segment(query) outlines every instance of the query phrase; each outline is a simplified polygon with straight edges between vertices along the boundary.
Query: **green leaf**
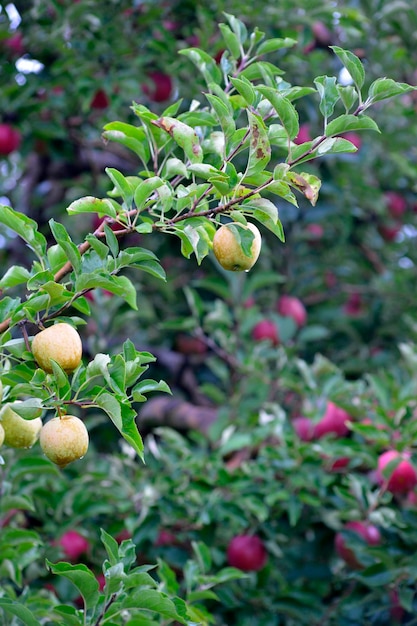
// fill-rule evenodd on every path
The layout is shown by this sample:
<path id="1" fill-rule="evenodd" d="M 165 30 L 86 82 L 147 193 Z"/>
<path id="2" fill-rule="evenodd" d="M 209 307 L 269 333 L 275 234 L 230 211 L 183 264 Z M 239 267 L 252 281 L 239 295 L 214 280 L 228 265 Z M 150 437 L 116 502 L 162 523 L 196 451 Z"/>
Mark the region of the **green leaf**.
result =
<path id="1" fill-rule="evenodd" d="M 15 600 L 7 598 L 0 598 L 0 608 L 1 608 L 8 613 L 17 617 L 26 626 L 41 626 L 41 622 L 38 621 L 30 610 L 22 604 Z"/>
<path id="2" fill-rule="evenodd" d="M 293 104 L 277 90 L 270 87 L 262 86 L 257 86 L 257 90 L 269 101 L 275 110 L 280 121 L 290 139 L 294 139 L 298 135 L 299 127 L 298 114 Z"/>
<path id="3" fill-rule="evenodd" d="M 105 289 L 122 298 L 127 302 L 132 309 L 137 310 L 137 294 L 136 289 L 130 279 L 124 276 L 119 276 L 105 275 L 98 272 L 96 273 L 81 273 L 77 278 L 75 284 L 75 290 L 79 292 L 92 289 L 99 288 Z"/>
<path id="4" fill-rule="evenodd" d="M 326 128 L 326 136 L 329 137 L 353 130 L 374 130 L 380 133 L 378 126 L 372 119 L 363 115 L 357 116 L 349 114 L 347 115 L 343 115 L 336 118 L 329 123 Z"/>
<path id="5" fill-rule="evenodd" d="M 114 141 L 126 147 L 135 153 L 140 158 L 145 166 L 149 160 L 150 155 L 147 137 L 144 128 L 131 125 L 131 124 L 115 121 L 104 126 L 103 138 Z"/>
<path id="6" fill-rule="evenodd" d="M 137 186 L 134 195 L 134 201 L 137 209 L 140 211 L 143 209 L 147 201 L 152 195 L 153 191 L 162 186 L 164 182 L 160 177 L 154 176 L 143 181 Z"/>
<path id="7" fill-rule="evenodd" d="M 232 55 L 235 59 L 239 59 L 241 55 L 242 47 L 241 49 L 241 44 L 238 37 L 231 29 L 227 24 L 219 23 L 219 28 L 224 40 Z"/>
<path id="8" fill-rule="evenodd" d="M 336 82 L 336 77 L 320 76 L 315 79 L 314 82 L 320 97 L 320 110 L 326 121 L 331 115 L 332 115 L 336 104 L 340 97 Z"/>
<path id="9" fill-rule="evenodd" d="M 117 169 L 108 167 L 104 170 L 108 176 L 113 183 L 115 187 L 116 192 L 120 195 L 128 208 L 131 205 L 134 191 L 128 180 Z"/>
<path id="10" fill-rule="evenodd" d="M 275 38 L 266 40 L 260 43 L 256 51 L 256 53 L 258 56 L 279 50 L 285 48 L 292 47 L 297 44 L 297 40 L 287 37 L 283 38 Z"/>
<path id="11" fill-rule="evenodd" d="M 200 145 L 198 136 L 196 132 L 193 128 L 174 118 L 168 117 L 162 117 L 155 121 L 154 124 L 168 133 L 173 139 L 184 151 L 187 157 L 191 163 L 200 163 L 203 159 L 203 151 Z"/>
<path id="12" fill-rule="evenodd" d="M 261 117 L 249 111 L 247 111 L 250 132 L 249 155 L 248 164 L 246 170 L 246 175 L 253 175 L 264 170 L 266 166 L 269 162 L 271 157 L 271 148 L 269 142 L 267 129 Z"/>
<path id="13" fill-rule="evenodd" d="M 292 171 L 289 171 L 286 176 L 286 180 L 294 187 L 300 191 L 310 202 L 314 207 L 317 201 L 319 192 L 321 185 L 321 181 L 315 176 L 311 174 L 303 172 L 298 174 Z"/>
<path id="14" fill-rule="evenodd" d="M 224 14 L 229 23 L 232 30 L 235 34 L 241 46 L 246 42 L 248 35 L 247 29 L 245 25 L 241 20 L 237 18 L 232 14 L 224 12 Z"/>
<path id="15" fill-rule="evenodd" d="M 81 273 L 81 255 L 76 245 L 72 241 L 65 227 L 53 219 L 49 221 L 51 231 L 57 243 L 62 249 L 64 251 L 76 274 Z"/>
<path id="16" fill-rule="evenodd" d="M 30 276 L 30 272 L 25 268 L 21 266 L 12 266 L 7 270 L 3 276 L 0 281 L 0 289 L 6 289 L 24 283 L 29 280 Z"/>
<path id="17" fill-rule="evenodd" d="M 136 412 L 119 402 L 116 397 L 107 392 L 104 392 L 95 398 L 94 403 L 107 413 L 123 437 L 133 448 L 142 460 L 144 448 L 142 439 L 137 428 L 135 420 Z"/>
<path id="18" fill-rule="evenodd" d="M 343 86 L 338 84 L 337 89 L 343 104 L 347 113 L 351 109 L 358 99 L 358 94 L 355 88 L 351 85 Z"/>
<path id="19" fill-rule="evenodd" d="M 158 614 L 167 619 L 175 620 L 183 624 L 187 624 L 187 621 L 178 612 L 175 604 L 167 595 L 159 591 L 150 589 L 142 589 L 137 597 L 137 608 L 147 610 Z"/>
<path id="20" fill-rule="evenodd" d="M 90 196 L 86 196 L 76 200 L 70 204 L 66 211 L 70 214 L 97 213 L 100 217 L 107 216 L 113 218 L 117 218 L 117 213 L 112 203 L 105 199 L 100 199 Z"/>
<path id="21" fill-rule="evenodd" d="M 144 394 L 152 392 L 162 392 L 172 394 L 171 390 L 166 382 L 162 380 L 157 381 L 150 379 L 146 379 L 137 384 L 132 390 L 133 401 L 138 402 L 142 402 L 146 400 L 146 398 Z"/>
<path id="22" fill-rule="evenodd" d="M 4 205 L 0 205 L 0 222 L 18 234 L 36 254 L 42 260 L 46 253 L 47 243 L 45 238 L 42 234 L 38 232 L 38 226 L 35 221 L 23 214 L 13 210 L 11 207 Z"/>
<path id="23" fill-rule="evenodd" d="M 0 412 L 0 418 L 1 420 L 1 415 L 4 409 L 8 406 L 23 419 L 30 420 L 40 417 L 43 413 L 42 402 L 39 398 L 34 397 L 26 400 L 14 402 L 3 406 Z"/>
<path id="24" fill-rule="evenodd" d="M 359 93 L 365 81 L 365 71 L 362 63 L 358 57 L 353 53 L 351 51 L 345 50 L 340 47 L 336 46 L 328 46 L 333 50 L 349 73 L 358 89 Z"/>
<path id="25" fill-rule="evenodd" d="M 188 48 L 179 50 L 178 52 L 190 59 L 202 74 L 208 86 L 212 82 L 216 83 L 216 84 L 220 82 L 222 77 L 221 71 L 212 57 L 202 50 L 198 48 Z"/>
<path id="26" fill-rule="evenodd" d="M 119 547 L 117 541 L 109 534 L 105 530 L 101 528 L 100 531 L 100 538 L 106 550 L 108 557 L 109 561 L 112 566 L 117 564 L 119 561 Z"/>
<path id="27" fill-rule="evenodd" d="M 250 107 L 255 104 L 256 99 L 256 95 L 255 90 L 252 84 L 249 80 L 244 77 L 236 78 L 231 77 L 230 80 L 233 85 L 238 92 L 244 99 Z"/>
<path id="28" fill-rule="evenodd" d="M 406 93 L 417 88 L 404 83 L 400 83 L 388 78 L 379 78 L 373 82 L 370 86 L 367 100 L 365 104 L 369 105 L 382 100 L 398 95 Z"/>
<path id="29" fill-rule="evenodd" d="M 87 610 L 92 608 L 96 605 L 99 598 L 99 584 L 93 572 L 88 567 L 83 564 L 72 565 L 68 563 L 62 562 L 55 564 L 46 559 L 46 564 L 48 568 L 54 574 L 62 576 L 71 581 L 78 589 L 84 600 Z"/>
<path id="30" fill-rule="evenodd" d="M 316 152 L 317 155 L 320 156 L 324 154 L 330 154 L 352 152 L 357 152 L 357 147 L 350 141 L 340 137 L 333 137 L 327 139 L 318 145 Z"/>

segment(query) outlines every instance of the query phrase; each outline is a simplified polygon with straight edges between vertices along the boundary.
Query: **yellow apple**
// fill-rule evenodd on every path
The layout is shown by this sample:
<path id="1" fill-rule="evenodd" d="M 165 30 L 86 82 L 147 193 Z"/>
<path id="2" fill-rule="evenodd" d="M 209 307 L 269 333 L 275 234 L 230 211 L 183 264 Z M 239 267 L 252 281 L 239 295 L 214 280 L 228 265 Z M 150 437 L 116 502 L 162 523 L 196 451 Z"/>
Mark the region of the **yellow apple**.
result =
<path id="1" fill-rule="evenodd" d="M 54 463 L 62 468 L 74 461 L 82 458 L 87 453 L 89 442 L 89 438 L 87 429 L 83 421 L 76 416 L 68 415 L 53 418 L 42 426 L 40 434 L 40 445 L 45 455 Z"/>
<path id="2" fill-rule="evenodd" d="M 42 426 L 42 422 L 41 418 L 37 418 L 29 420 L 24 419 L 14 411 L 7 404 L 2 410 L 0 416 L 0 423 L 4 431 L 4 444 L 14 448 L 31 448 L 37 440 Z"/>
<path id="3" fill-rule="evenodd" d="M 251 253 L 248 257 L 244 252 L 241 246 L 229 224 L 222 225 L 216 232 L 213 239 L 213 250 L 216 258 L 223 268 L 230 271 L 249 271 L 258 259 L 260 253 L 262 240 L 261 235 L 257 227 L 251 223 L 247 223 L 247 226 L 234 222 L 233 225 L 238 228 L 244 229 L 249 228 L 254 236 L 251 247 Z"/>
<path id="4" fill-rule="evenodd" d="M 52 372 L 51 358 L 57 362 L 65 372 L 72 372 L 79 365 L 82 355 L 82 344 L 81 339 L 76 329 L 68 323 L 58 323 L 39 332 L 34 338 L 32 344 L 32 352 L 37 363 L 46 372 Z"/>

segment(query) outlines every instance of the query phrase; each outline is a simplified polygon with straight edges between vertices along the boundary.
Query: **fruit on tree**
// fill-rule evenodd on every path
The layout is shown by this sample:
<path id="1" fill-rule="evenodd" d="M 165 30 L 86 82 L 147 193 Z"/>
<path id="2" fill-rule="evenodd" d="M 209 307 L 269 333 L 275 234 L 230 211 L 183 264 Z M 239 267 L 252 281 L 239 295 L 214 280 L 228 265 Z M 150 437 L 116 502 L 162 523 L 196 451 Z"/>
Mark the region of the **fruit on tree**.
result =
<path id="1" fill-rule="evenodd" d="M 5 432 L 3 427 L 0 422 L 0 446 L 4 444 L 3 443 L 5 438 Z"/>
<path id="2" fill-rule="evenodd" d="M 21 137 L 20 132 L 13 127 L 7 123 L 0 123 L 0 156 L 7 156 L 19 148 L 21 141 Z"/>
<path id="3" fill-rule="evenodd" d="M 393 191 L 385 191 L 384 196 L 388 210 L 391 216 L 395 219 L 399 219 L 403 216 L 406 211 L 407 207 L 407 203 L 404 197 L 400 193 Z"/>
<path id="4" fill-rule="evenodd" d="M 255 341 L 264 341 L 269 340 L 276 347 L 280 342 L 277 326 L 276 326 L 275 322 L 269 319 L 263 319 L 258 322 L 253 328 L 251 333 L 252 337 Z"/>
<path id="5" fill-rule="evenodd" d="M 45 455 L 54 463 L 60 467 L 63 468 L 73 461 L 81 459 L 86 453 L 88 449 L 89 441 L 88 431 L 83 421 L 76 416 L 68 415 L 54 417 L 46 423 L 42 428 L 40 434 L 40 445 Z"/>
<path id="6" fill-rule="evenodd" d="M 148 72 L 147 76 L 148 82 L 142 85 L 142 88 L 144 92 L 152 102 L 164 102 L 170 98 L 173 90 L 173 85 L 171 77 L 169 75 L 159 71 Z"/>
<path id="7" fill-rule="evenodd" d="M 234 537 L 227 546 L 227 559 L 230 566 L 237 568 L 243 571 L 259 571 L 265 566 L 267 559 L 267 551 L 261 539 L 256 535 L 242 534 Z"/>
<path id="8" fill-rule="evenodd" d="M 170 531 L 165 529 L 164 529 L 159 530 L 159 531 L 155 541 L 155 545 L 158 546 L 171 546 L 176 544 L 177 543 L 177 539 L 174 533 Z"/>
<path id="9" fill-rule="evenodd" d="M 257 227 L 251 223 L 244 225 L 235 222 L 228 224 L 222 225 L 216 232 L 213 239 L 213 250 L 216 258 L 223 268 L 230 271 L 249 271 L 257 261 L 260 253 L 262 240 L 261 235 Z M 249 229 L 253 234 L 253 238 L 249 257 L 245 254 L 233 230 L 235 228 L 244 230 Z"/>
<path id="10" fill-rule="evenodd" d="M 306 225 L 306 230 L 309 241 L 317 241 L 323 238 L 324 234 L 324 229 L 322 225 L 318 223 L 310 223 Z"/>
<path id="11" fill-rule="evenodd" d="M 4 40 L 3 44 L 10 53 L 14 56 L 22 56 L 25 52 L 25 48 L 23 42 L 23 37 L 21 32 L 15 32 L 14 34 Z"/>
<path id="12" fill-rule="evenodd" d="M 320 438 L 328 434 L 333 434 L 339 437 L 345 436 L 350 432 L 347 423 L 353 418 L 343 409 L 332 402 L 328 401 L 325 412 L 321 420 L 315 425 L 313 434 L 314 438 Z"/>
<path id="13" fill-rule="evenodd" d="M 347 300 L 343 305 L 343 309 L 346 315 L 350 317 L 356 317 L 361 315 L 363 310 L 363 301 L 360 293 L 356 292 L 352 292 L 349 296 Z"/>
<path id="14" fill-rule="evenodd" d="M 68 323 L 58 323 L 39 332 L 34 338 L 32 344 L 32 350 L 35 360 L 42 369 L 47 372 L 52 372 L 52 368 L 51 359 L 57 362 L 65 372 L 72 372 L 79 365 L 82 355 L 82 344 L 81 339 L 76 329 Z"/>
<path id="15" fill-rule="evenodd" d="M 37 418 L 29 420 L 23 418 L 19 415 L 7 404 L 3 409 L 0 416 L 0 422 L 4 432 L 4 444 L 14 448 L 31 448 L 37 440 L 42 426 L 42 422 L 41 418 Z"/>
<path id="16" fill-rule="evenodd" d="M 90 545 L 86 538 L 76 530 L 68 530 L 60 537 L 57 543 L 61 548 L 65 556 L 72 562 L 78 562 L 81 556 L 87 552 L 88 552 Z"/>
<path id="17" fill-rule="evenodd" d="M 389 450 L 379 455 L 377 466 L 377 477 L 380 484 L 386 483 L 386 489 L 395 495 L 405 495 L 417 485 L 417 471 L 413 464 L 410 462 L 408 453 L 401 453 L 396 450 Z M 397 460 L 399 461 L 395 468 L 386 476 L 385 468 L 392 462 Z"/>
<path id="18" fill-rule="evenodd" d="M 288 295 L 282 295 L 279 299 L 277 305 L 277 310 L 280 315 L 292 318 L 298 327 L 302 326 L 306 323 L 307 319 L 307 313 L 303 303 L 296 297 Z"/>
<path id="19" fill-rule="evenodd" d="M 381 544 L 381 535 L 379 529 L 375 526 L 364 521 L 350 521 L 345 525 L 344 529 L 355 533 L 365 541 L 368 545 L 375 546 Z M 347 545 L 348 541 L 342 531 L 335 534 L 335 549 L 340 558 L 341 558 L 345 561 L 347 565 L 353 569 L 359 569 L 363 567 L 355 554 L 354 550 Z"/>
<path id="20" fill-rule="evenodd" d="M 314 424 L 311 419 L 306 417 L 300 416 L 295 418 L 291 422 L 295 431 L 297 435 L 301 441 L 312 441 L 314 434 Z"/>
<path id="21" fill-rule="evenodd" d="M 176 350 L 182 354 L 187 355 L 201 355 L 207 353 L 207 346 L 201 338 L 190 335 L 183 333 L 179 333 L 175 338 L 175 346 Z"/>
<path id="22" fill-rule="evenodd" d="M 300 125 L 298 135 L 294 138 L 294 142 L 297 146 L 306 142 L 312 141 L 312 138 L 309 124 L 305 123 Z"/>
<path id="23" fill-rule="evenodd" d="M 382 238 L 386 241 L 391 242 L 396 240 L 398 234 L 401 230 L 401 224 L 394 222 L 387 222 L 378 226 L 378 230 Z"/>
<path id="24" fill-rule="evenodd" d="M 91 101 L 90 106 L 93 109 L 103 110 L 107 108 L 109 105 L 109 99 L 106 93 L 103 89 L 98 89 L 95 93 Z"/>

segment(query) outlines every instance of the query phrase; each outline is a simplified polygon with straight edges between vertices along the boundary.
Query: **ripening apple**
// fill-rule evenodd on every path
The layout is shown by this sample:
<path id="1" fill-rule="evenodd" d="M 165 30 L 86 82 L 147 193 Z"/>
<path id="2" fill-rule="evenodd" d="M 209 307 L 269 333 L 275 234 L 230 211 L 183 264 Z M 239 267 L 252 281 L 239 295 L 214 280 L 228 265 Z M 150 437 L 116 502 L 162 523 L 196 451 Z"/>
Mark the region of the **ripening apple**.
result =
<path id="1" fill-rule="evenodd" d="M 378 230 L 382 238 L 386 241 L 391 242 L 396 240 L 398 234 L 401 230 L 402 224 L 395 222 L 387 222 L 378 226 Z"/>
<path id="2" fill-rule="evenodd" d="M 324 234 L 324 229 L 322 225 L 318 223 L 310 223 L 306 225 L 306 230 L 308 237 L 309 241 L 317 241 L 323 238 Z"/>
<path id="3" fill-rule="evenodd" d="M 314 434 L 314 424 L 312 420 L 306 417 L 301 416 L 294 418 L 291 422 L 293 427 L 296 433 L 301 441 L 312 441 Z"/>
<path id="4" fill-rule="evenodd" d="M 76 530 L 67 530 L 60 538 L 57 543 L 61 548 L 65 556 L 72 562 L 78 562 L 81 556 L 87 552 L 88 552 L 90 545 L 88 540 Z"/>
<path id="5" fill-rule="evenodd" d="M 0 415 L 0 422 L 4 432 L 4 444 L 14 448 L 31 448 L 37 440 L 42 426 L 42 422 L 41 418 L 37 418 L 29 420 L 23 418 L 14 411 L 12 409 L 8 404 L 3 409 Z"/>
<path id="6" fill-rule="evenodd" d="M 170 531 L 165 529 L 161 529 L 158 533 L 158 534 L 155 541 L 155 546 L 171 546 L 176 544 L 177 543 L 177 539 L 175 534 L 174 533 Z"/>
<path id="7" fill-rule="evenodd" d="M 3 427 L 0 422 L 0 446 L 2 446 L 5 438 L 5 432 Z"/>
<path id="8" fill-rule="evenodd" d="M 106 109 L 109 105 L 109 99 L 106 93 L 103 89 L 98 89 L 95 93 L 90 103 L 90 108 L 100 110 L 102 110 Z"/>
<path id="9" fill-rule="evenodd" d="M 17 56 L 22 56 L 25 52 L 25 48 L 23 42 L 23 37 L 21 32 L 16 32 L 8 38 L 3 41 L 3 45 L 7 48 L 12 55 Z"/>
<path id="10" fill-rule="evenodd" d="M 213 240 L 213 250 L 216 258 L 223 268 L 230 271 L 249 271 L 257 261 L 260 253 L 262 240 L 261 235 L 257 227 L 251 223 L 247 223 L 247 226 L 234 222 L 232 226 L 242 229 L 249 229 L 254 235 L 251 247 L 251 254 L 248 256 L 244 253 L 240 243 L 237 239 L 231 227 L 232 223 L 223 225 L 216 231 Z"/>
<path id="11" fill-rule="evenodd" d="M 344 528 L 353 532 L 360 536 L 368 545 L 375 546 L 381 544 L 381 535 L 379 529 L 373 525 L 363 521 L 351 521 L 346 524 Z M 353 551 L 353 549 L 348 547 L 346 539 L 342 532 L 340 532 L 335 535 L 335 549 L 338 555 L 353 569 L 359 569 L 363 567 Z"/>
<path id="12" fill-rule="evenodd" d="M 277 310 L 280 315 L 292 318 L 298 327 L 305 325 L 307 318 L 307 313 L 303 303 L 296 297 L 288 295 L 282 295 L 279 299 L 277 305 Z"/>
<path id="13" fill-rule="evenodd" d="M 314 426 L 314 438 L 320 438 L 328 434 L 333 434 L 339 437 L 346 436 L 349 432 L 347 422 L 352 420 L 352 417 L 343 409 L 332 402 L 328 401 L 325 412 L 321 420 Z"/>
<path id="14" fill-rule="evenodd" d="M 259 571 L 265 566 L 267 559 L 267 551 L 261 539 L 257 535 L 242 534 L 234 537 L 230 542 L 227 548 L 227 559 L 230 566 L 237 568 L 243 571 Z"/>
<path id="15" fill-rule="evenodd" d="M 280 342 L 280 340 L 277 327 L 274 321 L 269 319 L 263 319 L 258 322 L 253 328 L 251 333 L 252 337 L 255 341 L 270 341 L 276 347 Z"/>
<path id="16" fill-rule="evenodd" d="M 0 123 L 0 156 L 7 156 L 19 148 L 21 141 L 21 136 L 19 131 L 7 123 Z"/>
<path id="17" fill-rule="evenodd" d="M 142 85 L 143 92 L 148 96 L 151 101 L 156 102 L 164 102 L 170 98 L 173 90 L 173 83 L 171 78 L 169 75 L 159 71 L 148 72 L 147 76 L 148 82 Z"/>
<path id="18" fill-rule="evenodd" d="M 68 464 L 85 456 L 88 449 L 89 441 L 88 431 L 83 421 L 76 416 L 68 415 L 64 415 L 50 419 L 42 428 L 40 434 L 40 445 L 45 455 L 54 463 L 62 468 L 66 467 Z"/>
<path id="19" fill-rule="evenodd" d="M 57 362 L 65 372 L 72 372 L 79 365 L 82 355 L 82 344 L 81 339 L 76 329 L 68 323 L 58 323 L 39 332 L 34 338 L 32 344 L 32 350 L 35 360 L 42 369 L 47 372 L 52 372 L 52 368 L 51 359 Z"/>
<path id="20" fill-rule="evenodd" d="M 311 131 L 310 130 L 310 125 L 307 123 L 300 125 L 298 134 L 293 140 L 296 145 L 298 145 L 302 144 L 306 142 L 312 141 Z"/>
<path id="21" fill-rule="evenodd" d="M 388 450 L 379 456 L 377 467 L 377 477 L 380 484 L 386 483 L 386 489 L 395 495 L 405 495 L 417 485 L 417 471 L 413 464 L 410 462 L 408 453 L 401 453 L 396 450 Z M 399 458 L 399 462 L 388 477 L 384 476 L 384 470 L 388 464 Z"/>
<path id="22" fill-rule="evenodd" d="M 399 219 L 403 216 L 406 211 L 407 207 L 407 203 L 404 197 L 400 193 L 393 191 L 386 191 L 384 194 L 384 198 L 386 202 L 388 210 L 391 216 L 395 219 Z"/>

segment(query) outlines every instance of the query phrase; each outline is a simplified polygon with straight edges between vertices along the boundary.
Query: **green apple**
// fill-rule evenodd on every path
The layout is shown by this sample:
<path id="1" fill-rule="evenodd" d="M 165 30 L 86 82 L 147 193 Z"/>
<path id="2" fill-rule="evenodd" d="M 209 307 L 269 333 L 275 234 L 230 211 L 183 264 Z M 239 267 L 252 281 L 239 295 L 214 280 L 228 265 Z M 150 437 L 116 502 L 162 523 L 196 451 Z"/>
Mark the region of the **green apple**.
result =
<path id="1" fill-rule="evenodd" d="M 0 422 L 0 446 L 2 446 L 4 441 L 5 436 L 5 432 L 3 427 Z"/>
<path id="2" fill-rule="evenodd" d="M 222 225 L 216 232 L 213 239 L 213 250 L 216 258 L 223 268 L 230 271 L 249 271 L 258 259 L 260 253 L 262 240 L 261 235 L 257 227 L 251 223 L 247 223 L 247 226 L 234 222 L 233 223 Z M 252 232 L 254 236 L 251 247 L 251 252 L 249 256 L 245 254 L 236 236 L 231 227 L 232 225 L 237 228 L 248 229 Z"/>
<path id="3" fill-rule="evenodd" d="M 4 444 L 14 448 L 31 448 L 37 440 L 42 426 L 42 422 L 41 418 L 37 418 L 29 420 L 24 419 L 14 411 L 12 409 L 8 404 L 2 410 L 0 414 L 0 422 L 4 432 Z"/>
<path id="4" fill-rule="evenodd" d="M 89 442 L 89 438 L 87 429 L 83 421 L 76 416 L 68 415 L 53 418 L 44 424 L 40 433 L 40 445 L 45 455 L 54 463 L 60 467 L 63 468 L 73 461 L 81 459 L 87 453 Z"/>
<path id="5" fill-rule="evenodd" d="M 32 352 L 35 359 L 39 366 L 46 372 L 52 372 L 51 358 L 57 362 L 65 372 L 72 372 L 79 365 L 82 355 L 82 344 L 81 339 L 76 329 L 68 323 L 58 323 L 43 330 L 36 335 L 32 342 Z"/>

